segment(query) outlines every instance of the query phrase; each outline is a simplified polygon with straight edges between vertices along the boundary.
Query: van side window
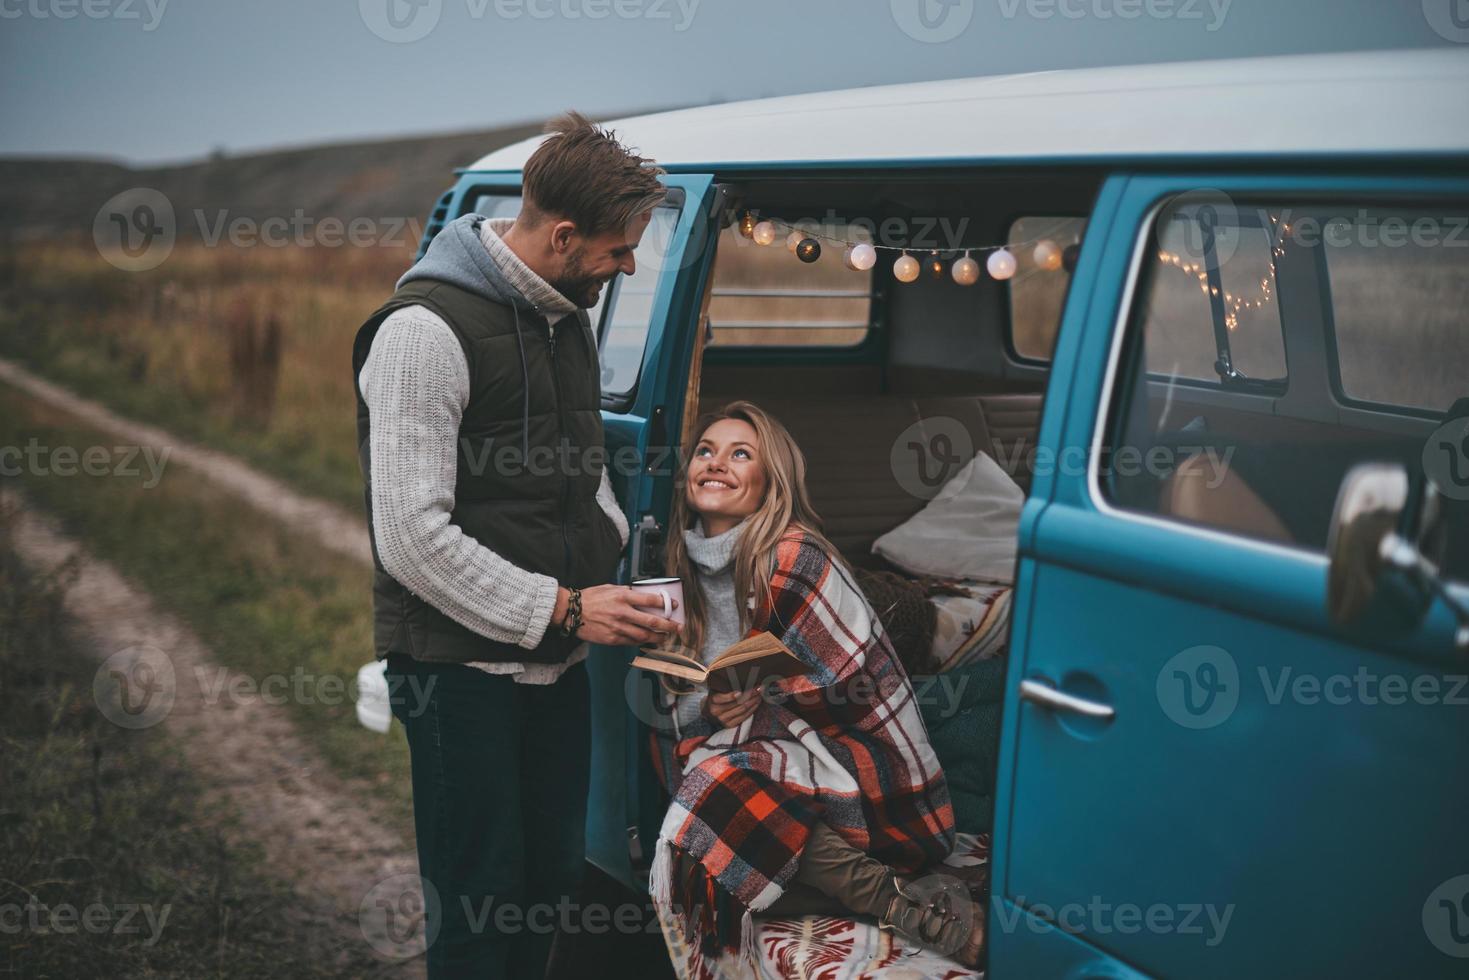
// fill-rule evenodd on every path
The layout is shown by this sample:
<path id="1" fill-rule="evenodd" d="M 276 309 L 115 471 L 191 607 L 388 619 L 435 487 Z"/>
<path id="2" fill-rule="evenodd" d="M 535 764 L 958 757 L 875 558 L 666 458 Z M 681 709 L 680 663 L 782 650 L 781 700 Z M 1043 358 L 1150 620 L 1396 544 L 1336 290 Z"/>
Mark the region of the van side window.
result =
<path id="1" fill-rule="evenodd" d="M 1338 394 L 1345 400 L 1441 412 L 1468 393 L 1463 352 L 1469 340 L 1466 318 L 1469 302 L 1469 216 L 1372 208 L 1338 217 L 1322 229 L 1332 301 Z"/>
<path id="2" fill-rule="evenodd" d="M 587 311 L 591 325 L 598 338 L 603 394 L 625 397 L 636 387 L 651 321 L 653 297 L 679 215 L 679 207 L 666 203 L 655 209 L 644 236 L 635 252 L 636 271 L 632 277 L 618 276 L 601 291 L 597 304 Z M 472 194 L 467 199 L 470 203 L 465 213 L 478 213 L 490 218 L 514 218 L 520 213 L 522 200 L 519 194 L 497 190 Z"/>
<path id="3" fill-rule="evenodd" d="M 603 291 L 598 306 L 588 311 L 598 335 L 602 374 L 602 391 L 607 395 L 626 396 L 636 388 L 647 339 L 652 323 L 654 295 L 666 264 L 680 212 L 678 206 L 665 204 L 654 209 L 648 226 L 635 253 L 635 273 L 631 276 L 617 276 Z"/>
<path id="4" fill-rule="evenodd" d="M 1223 214 L 1224 205 L 1188 201 L 1168 210 L 1158 227 L 1157 262 L 1161 273 L 1155 277 L 1146 316 L 1148 372 L 1213 385 L 1227 385 L 1246 379 L 1259 383 L 1284 382 L 1287 376 L 1284 340 L 1277 297 L 1270 216 Z"/>
<path id="5" fill-rule="evenodd" d="M 819 238 L 820 252 L 815 262 L 806 263 L 794 256 L 786 227 L 778 224 L 780 233 L 773 244 L 761 245 L 744 237 L 734 225 L 721 231 L 715 259 L 709 315 L 712 346 L 851 348 L 863 342 L 869 334 L 873 291 L 873 272 L 853 270 L 845 264 L 841 243 Z M 860 229 L 841 225 L 821 227 L 821 235 L 848 241 L 867 240 Z"/>
<path id="6" fill-rule="evenodd" d="M 1469 331 L 1462 314 L 1469 301 L 1469 258 L 1440 246 L 1389 248 L 1361 230 L 1396 213 L 1409 229 L 1424 214 L 1373 210 L 1370 202 L 1306 203 L 1284 200 L 1202 203 L 1180 199 L 1162 205 L 1143 245 L 1141 266 L 1114 380 L 1107 433 L 1094 461 L 1101 493 L 1119 507 L 1288 546 L 1322 552 L 1337 492 L 1348 469 L 1363 462 L 1396 462 L 1417 477 L 1425 474 L 1425 447 L 1455 401 L 1469 394 Z M 1370 412 L 1352 405 L 1351 397 L 1378 402 Z M 1449 214 L 1437 212 L 1435 227 L 1447 234 Z"/>
<path id="7" fill-rule="evenodd" d="M 1012 222 L 1007 237 L 1008 248 L 1017 259 L 1017 271 L 1008 282 L 1010 307 L 1009 339 L 1011 351 L 1019 359 L 1048 362 L 1052 356 L 1064 304 L 1070 284 L 1072 264 L 1087 224 L 1084 217 L 1058 216 L 1024 216 Z M 1052 268 L 1037 262 L 1037 247 L 1043 242 L 1060 251 L 1061 264 Z M 1042 248 L 1041 257 L 1053 267 L 1057 260 Z"/>

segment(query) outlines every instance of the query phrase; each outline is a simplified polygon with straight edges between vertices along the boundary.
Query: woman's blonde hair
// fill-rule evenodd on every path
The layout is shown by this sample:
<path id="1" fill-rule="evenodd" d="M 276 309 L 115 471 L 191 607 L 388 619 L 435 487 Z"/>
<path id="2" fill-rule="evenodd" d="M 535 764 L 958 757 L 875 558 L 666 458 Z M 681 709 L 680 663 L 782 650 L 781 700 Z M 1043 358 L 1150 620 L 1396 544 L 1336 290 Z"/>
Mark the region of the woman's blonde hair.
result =
<path id="1" fill-rule="evenodd" d="M 840 554 L 821 532 L 821 524 L 806 487 L 806 460 L 789 431 L 771 415 L 749 401 L 734 401 L 700 421 L 690 453 L 710 427 L 720 421 L 732 419 L 744 421 L 754 429 L 758 440 L 757 458 L 767 478 L 766 492 L 756 511 L 748 517 L 733 555 L 734 586 L 742 633 L 751 627 L 752 610 L 763 609 L 771 599 L 770 583 L 776 564 L 776 549 L 781 536 L 793 525 L 808 533 L 833 561 L 843 563 Z M 699 516 L 690 503 L 685 465 L 673 501 L 671 527 L 666 549 L 667 573 L 683 580 L 686 623 L 680 641 L 689 653 L 697 657 L 703 646 L 706 617 L 706 600 L 684 542 L 683 531 L 693 527 Z"/>

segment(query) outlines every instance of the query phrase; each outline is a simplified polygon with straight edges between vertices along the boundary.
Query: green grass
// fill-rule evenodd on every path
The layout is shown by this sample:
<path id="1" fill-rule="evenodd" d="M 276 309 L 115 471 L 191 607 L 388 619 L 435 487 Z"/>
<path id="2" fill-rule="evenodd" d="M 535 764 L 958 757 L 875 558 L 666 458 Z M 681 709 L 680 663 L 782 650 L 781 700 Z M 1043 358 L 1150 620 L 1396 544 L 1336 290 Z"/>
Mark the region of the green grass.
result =
<path id="1" fill-rule="evenodd" d="M 30 500 L 55 515 L 99 557 L 114 564 L 195 629 L 219 663 L 259 681 L 272 675 L 338 679 L 345 688 L 372 654 L 369 569 L 290 534 L 268 516 L 244 506 L 181 467 L 169 466 L 155 487 L 143 466 L 139 475 L 66 476 L 25 474 L 15 478 Z M 398 726 L 386 737 L 360 727 L 353 704 L 344 696 L 333 706 L 289 696 L 285 701 L 298 728 L 321 749 L 331 766 L 357 788 L 386 801 L 405 833 L 411 829 L 410 786 L 406 744 Z M 0 389 L 0 446 L 24 446 L 32 438 L 47 447 L 112 447 L 116 441 L 89 431 L 67 416 L 39 407 L 13 391 Z"/>
<path id="2" fill-rule="evenodd" d="M 365 974 L 374 967 L 362 950 L 328 936 L 310 924 L 299 898 L 271 879 L 257 850 L 224 843 L 228 814 L 209 811 L 193 775 L 185 769 L 162 728 L 127 731 L 102 719 L 91 694 L 95 663 L 72 646 L 64 628 L 58 600 L 69 578 L 66 570 L 43 579 L 17 564 L 8 540 L 8 515 L 0 516 L 0 785 L 0 977 L 320 977 Z"/>

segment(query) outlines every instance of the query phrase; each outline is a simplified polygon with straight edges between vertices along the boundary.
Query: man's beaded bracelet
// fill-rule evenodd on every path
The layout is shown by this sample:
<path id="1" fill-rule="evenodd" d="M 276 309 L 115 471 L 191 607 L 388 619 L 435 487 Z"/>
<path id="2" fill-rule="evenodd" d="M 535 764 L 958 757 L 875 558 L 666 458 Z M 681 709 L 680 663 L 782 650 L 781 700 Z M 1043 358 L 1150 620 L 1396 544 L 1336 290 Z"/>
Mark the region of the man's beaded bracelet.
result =
<path id="1" fill-rule="evenodd" d="M 570 588 L 568 599 L 567 612 L 560 627 L 561 636 L 569 638 L 574 637 L 583 624 L 582 607 L 582 595 L 580 589 Z"/>

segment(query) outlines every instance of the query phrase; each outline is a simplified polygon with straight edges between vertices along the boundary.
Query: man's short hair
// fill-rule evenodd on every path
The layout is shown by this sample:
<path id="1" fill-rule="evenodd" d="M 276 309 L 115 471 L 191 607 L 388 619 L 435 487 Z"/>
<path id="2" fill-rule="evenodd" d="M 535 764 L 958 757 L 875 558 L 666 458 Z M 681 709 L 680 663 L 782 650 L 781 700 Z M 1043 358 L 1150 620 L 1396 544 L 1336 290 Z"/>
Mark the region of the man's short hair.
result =
<path id="1" fill-rule="evenodd" d="M 650 210 L 662 201 L 666 192 L 656 178 L 662 171 L 618 141 L 614 133 L 595 124 L 573 110 L 550 121 L 545 128 L 548 136 L 529 158 L 523 170 L 523 215 L 535 225 L 549 218 L 571 220 L 583 235 L 597 235 L 630 225 L 634 217 Z"/>

